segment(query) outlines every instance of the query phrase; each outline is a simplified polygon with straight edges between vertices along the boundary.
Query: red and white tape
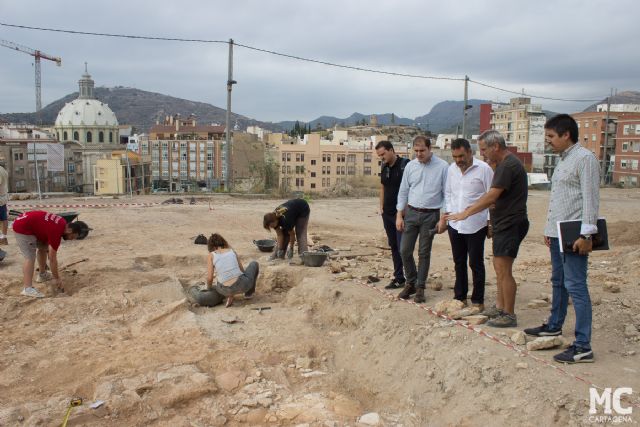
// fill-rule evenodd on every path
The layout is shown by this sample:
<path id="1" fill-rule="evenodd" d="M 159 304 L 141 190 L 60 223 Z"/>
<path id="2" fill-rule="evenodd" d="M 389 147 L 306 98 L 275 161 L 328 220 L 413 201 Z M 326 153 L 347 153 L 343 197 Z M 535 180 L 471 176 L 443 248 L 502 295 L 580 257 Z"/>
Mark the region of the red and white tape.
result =
<path id="1" fill-rule="evenodd" d="M 507 342 L 487 332 L 483 329 L 477 327 L 452 318 L 443 313 L 437 312 L 430 307 L 425 305 L 416 303 L 410 300 L 397 299 L 398 301 L 413 305 L 423 310 L 436 317 L 442 318 L 479 335 L 487 338 L 506 347 L 519 354 L 530 358 L 564 375 L 584 383 L 601 391 L 605 391 L 605 388 L 592 383 L 588 380 L 578 376 L 562 368 L 560 365 L 552 363 L 547 360 L 541 358 L 526 350 L 515 345 L 511 342 Z M 375 290 L 386 298 L 396 300 L 396 296 L 366 282 L 354 280 L 354 283 L 367 288 Z M 626 400 L 632 405 L 640 408 L 640 401 L 634 401 L 623 396 L 621 397 Z"/>
<path id="2" fill-rule="evenodd" d="M 161 205 L 163 203 L 115 203 L 113 204 L 11 204 L 10 207 L 13 208 L 98 208 L 121 207 L 148 207 Z"/>

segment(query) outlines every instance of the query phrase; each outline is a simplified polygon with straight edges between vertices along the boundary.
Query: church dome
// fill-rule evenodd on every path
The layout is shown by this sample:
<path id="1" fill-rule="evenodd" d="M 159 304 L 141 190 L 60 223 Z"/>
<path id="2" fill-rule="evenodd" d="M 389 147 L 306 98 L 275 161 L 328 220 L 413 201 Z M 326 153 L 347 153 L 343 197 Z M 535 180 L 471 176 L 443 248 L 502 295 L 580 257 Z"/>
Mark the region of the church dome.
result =
<path id="1" fill-rule="evenodd" d="M 113 111 L 109 108 L 107 104 L 95 99 L 85 99 L 79 98 L 66 104 L 59 112 L 55 122 L 56 127 L 72 126 L 75 127 L 89 126 L 112 127 L 117 127 L 118 123 L 117 119 Z"/>

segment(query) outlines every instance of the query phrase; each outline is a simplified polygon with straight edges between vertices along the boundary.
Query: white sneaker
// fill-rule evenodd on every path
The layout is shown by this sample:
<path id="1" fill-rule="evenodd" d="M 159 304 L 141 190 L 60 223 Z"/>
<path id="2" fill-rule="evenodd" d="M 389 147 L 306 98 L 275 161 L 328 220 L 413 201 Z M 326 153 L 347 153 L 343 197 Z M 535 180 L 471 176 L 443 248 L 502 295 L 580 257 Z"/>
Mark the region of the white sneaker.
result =
<path id="1" fill-rule="evenodd" d="M 39 273 L 37 276 L 35 281 L 38 283 L 42 283 L 50 280 L 53 279 L 53 276 L 51 272 L 47 271 L 43 272 L 45 273 Z"/>
<path id="2" fill-rule="evenodd" d="M 21 295 L 30 297 L 39 298 L 44 298 L 43 294 L 33 287 L 27 287 L 29 288 L 24 288 L 22 292 L 21 291 Z"/>

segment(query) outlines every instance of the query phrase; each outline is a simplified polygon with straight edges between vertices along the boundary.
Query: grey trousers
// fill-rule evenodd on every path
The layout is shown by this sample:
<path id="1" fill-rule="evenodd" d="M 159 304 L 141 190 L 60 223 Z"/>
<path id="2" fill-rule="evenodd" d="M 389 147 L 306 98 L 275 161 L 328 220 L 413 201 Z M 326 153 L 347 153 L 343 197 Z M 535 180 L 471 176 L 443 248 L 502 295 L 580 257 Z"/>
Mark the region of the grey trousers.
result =
<path id="1" fill-rule="evenodd" d="M 440 211 L 424 213 L 407 207 L 404 219 L 404 229 L 402 237 L 400 251 L 405 273 L 406 283 L 421 288 L 425 288 L 430 265 L 430 256 L 434 235 L 429 231 L 435 228 L 440 217 Z M 419 258 L 417 271 L 413 254 L 416 242 L 419 237 L 418 256 Z"/>
<path id="2" fill-rule="evenodd" d="M 224 286 L 218 282 L 215 288 L 217 292 L 227 297 L 242 293 L 244 293 L 248 296 L 253 294 L 255 291 L 256 283 L 259 272 L 259 264 L 255 261 L 253 261 L 246 266 L 243 274 L 237 278 L 236 282 L 229 286 Z"/>

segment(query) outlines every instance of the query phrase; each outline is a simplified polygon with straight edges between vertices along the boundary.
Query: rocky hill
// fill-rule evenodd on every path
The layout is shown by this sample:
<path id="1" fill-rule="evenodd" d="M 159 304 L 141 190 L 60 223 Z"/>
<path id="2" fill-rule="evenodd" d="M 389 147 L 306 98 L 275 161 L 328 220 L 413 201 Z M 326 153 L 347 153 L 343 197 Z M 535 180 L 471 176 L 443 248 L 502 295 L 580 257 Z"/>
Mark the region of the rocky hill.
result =
<path id="1" fill-rule="evenodd" d="M 611 104 L 640 104 L 640 92 L 636 91 L 624 91 L 618 93 L 611 98 Z M 583 111 L 587 112 L 596 111 L 597 104 L 604 104 L 608 103 L 606 98 L 588 107 Z"/>
<path id="2" fill-rule="evenodd" d="M 120 124 L 132 125 L 139 132 L 147 132 L 157 119 L 170 114 L 180 114 L 184 117 L 195 113 L 198 123 L 207 124 L 215 123 L 225 125 L 225 110 L 221 108 L 205 103 L 192 101 L 137 89 L 121 87 L 109 88 L 99 87 L 94 89 L 94 93 L 97 99 L 108 104 L 116 115 Z M 39 120 L 35 113 L 12 113 L 0 115 L 0 120 L 16 123 L 41 123 L 45 125 L 53 124 L 59 111 L 65 104 L 77 98 L 78 93 L 74 92 L 45 106 L 41 111 Z M 256 124 L 269 129 L 275 129 L 273 124 L 259 122 L 244 116 L 232 113 L 231 118 L 232 126 L 237 122 L 241 129 L 251 124 Z"/>

